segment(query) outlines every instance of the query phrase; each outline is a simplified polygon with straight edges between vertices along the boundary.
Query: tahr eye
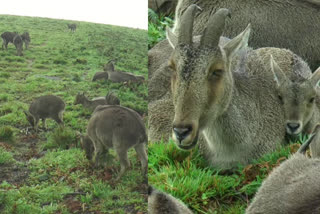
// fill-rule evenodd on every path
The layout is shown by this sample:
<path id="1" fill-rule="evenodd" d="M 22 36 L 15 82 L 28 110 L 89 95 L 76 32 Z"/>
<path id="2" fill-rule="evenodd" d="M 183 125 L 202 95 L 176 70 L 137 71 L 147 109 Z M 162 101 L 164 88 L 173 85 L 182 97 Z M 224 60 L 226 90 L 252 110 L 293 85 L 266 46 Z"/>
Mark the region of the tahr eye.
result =
<path id="1" fill-rule="evenodd" d="M 281 95 L 278 95 L 278 99 L 279 99 L 281 103 L 283 103 L 283 99 Z"/>
<path id="2" fill-rule="evenodd" d="M 313 103 L 315 99 L 313 96 L 309 101 L 311 103 Z"/>

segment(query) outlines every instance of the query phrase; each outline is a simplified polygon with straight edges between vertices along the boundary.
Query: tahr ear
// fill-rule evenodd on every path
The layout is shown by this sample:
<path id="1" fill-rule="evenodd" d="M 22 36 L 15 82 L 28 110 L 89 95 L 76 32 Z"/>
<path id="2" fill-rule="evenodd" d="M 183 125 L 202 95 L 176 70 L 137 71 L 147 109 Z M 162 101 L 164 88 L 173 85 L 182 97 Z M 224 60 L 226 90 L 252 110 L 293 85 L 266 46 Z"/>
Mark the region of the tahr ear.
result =
<path id="1" fill-rule="evenodd" d="M 178 42 L 178 40 L 177 36 L 173 33 L 171 29 L 167 27 L 166 30 L 166 36 L 170 45 L 171 45 L 174 50 Z"/>
<path id="2" fill-rule="evenodd" d="M 105 71 L 114 71 L 114 67 L 113 60 L 109 61 L 106 65 L 105 63 L 104 70 Z"/>
<path id="3" fill-rule="evenodd" d="M 309 79 L 310 80 L 312 84 L 315 88 L 319 86 L 318 83 L 319 85 L 320 77 L 320 66 L 311 76 Z"/>
<path id="4" fill-rule="evenodd" d="M 274 60 L 272 55 L 270 55 L 270 63 L 271 71 L 273 72 L 274 78 L 275 81 L 278 87 L 280 87 L 282 83 L 283 83 L 288 80 L 287 76 L 285 74 L 275 61 L 276 60 Z"/>
<path id="5" fill-rule="evenodd" d="M 225 54 L 226 58 L 230 61 L 235 53 L 239 50 L 248 46 L 248 41 L 250 34 L 251 28 L 251 24 L 248 24 L 248 25 L 244 31 L 234 38 L 225 44 L 222 48 L 222 49 Z"/>

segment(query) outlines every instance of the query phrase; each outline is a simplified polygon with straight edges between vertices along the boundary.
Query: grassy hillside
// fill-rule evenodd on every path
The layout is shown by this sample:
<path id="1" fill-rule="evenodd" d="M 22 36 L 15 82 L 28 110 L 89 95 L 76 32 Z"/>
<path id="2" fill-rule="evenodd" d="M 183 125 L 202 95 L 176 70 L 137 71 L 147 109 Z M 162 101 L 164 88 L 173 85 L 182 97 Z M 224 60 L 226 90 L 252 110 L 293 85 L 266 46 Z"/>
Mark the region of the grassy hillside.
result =
<path id="1" fill-rule="evenodd" d="M 84 134 L 91 113 L 80 105 L 73 105 L 75 97 L 78 92 L 84 92 L 91 99 L 95 97 L 104 96 L 110 91 L 117 95 L 123 105 L 134 109 L 142 115 L 147 115 L 147 83 L 139 84 L 133 84 L 111 83 L 107 81 L 90 82 L 96 71 L 101 71 L 105 63 L 112 59 L 116 60 L 115 69 L 142 75 L 147 79 L 147 31 L 99 24 L 40 18 L 9 16 L 0 15 L 0 32 L 11 31 L 23 32 L 29 31 L 31 39 L 29 50 L 23 50 L 23 57 L 15 56 L 16 51 L 14 45 L 10 43 L 7 51 L 0 49 L 0 213 L 146 213 L 147 208 L 146 197 L 146 186 L 140 172 L 141 166 L 135 152 L 130 150 L 129 155 L 133 168 L 127 172 L 120 182 L 115 182 L 116 172 L 120 166 L 116 159 L 105 169 L 92 169 L 83 152 L 79 147 L 79 140 L 76 135 L 76 130 Z M 23 110 L 27 110 L 33 99 L 45 94 L 55 94 L 64 100 L 66 104 L 64 116 L 65 129 L 59 129 L 57 124 L 53 120 L 47 119 L 47 131 L 41 129 L 39 133 L 35 133 L 26 119 Z M 67 23 L 75 23 L 79 26 L 74 34 L 67 29 Z"/>

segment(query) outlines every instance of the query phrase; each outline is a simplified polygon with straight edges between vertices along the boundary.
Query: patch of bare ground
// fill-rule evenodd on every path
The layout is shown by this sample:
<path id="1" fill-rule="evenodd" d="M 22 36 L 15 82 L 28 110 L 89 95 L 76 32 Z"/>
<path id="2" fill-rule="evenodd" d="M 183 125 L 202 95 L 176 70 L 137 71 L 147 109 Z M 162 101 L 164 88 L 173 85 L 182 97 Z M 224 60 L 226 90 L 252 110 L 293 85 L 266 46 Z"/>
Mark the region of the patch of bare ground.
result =
<path id="1" fill-rule="evenodd" d="M 28 178 L 29 172 L 29 171 L 26 165 L 17 165 L 13 163 L 9 163 L 11 164 L 6 164 L 0 165 L 0 172 L 1 170 L 0 177 L 0 183 L 2 183 L 4 181 L 14 185 L 19 185 L 25 183 L 26 179 Z"/>
<path id="2" fill-rule="evenodd" d="M 27 167 L 27 161 L 33 158 L 38 158 L 44 155 L 43 154 L 39 154 L 37 150 L 37 144 L 39 140 L 37 135 L 32 134 L 30 135 L 23 135 L 18 138 L 14 144 L 9 144 L 4 142 L 0 142 L 0 146 L 4 148 L 8 151 L 13 153 L 13 157 L 17 162 L 13 163 L 9 163 L 0 165 L 0 183 L 5 181 L 11 184 L 18 185 L 25 183 L 29 175 L 29 171 Z"/>

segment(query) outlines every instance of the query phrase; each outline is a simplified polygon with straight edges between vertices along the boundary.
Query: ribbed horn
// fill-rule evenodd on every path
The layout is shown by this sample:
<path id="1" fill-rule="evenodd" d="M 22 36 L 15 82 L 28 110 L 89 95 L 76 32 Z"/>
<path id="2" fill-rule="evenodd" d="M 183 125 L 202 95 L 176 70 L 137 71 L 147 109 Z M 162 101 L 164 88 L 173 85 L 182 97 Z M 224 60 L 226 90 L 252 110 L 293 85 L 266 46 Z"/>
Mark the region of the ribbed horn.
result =
<path id="1" fill-rule="evenodd" d="M 193 28 L 194 16 L 197 8 L 198 9 L 199 8 L 197 5 L 193 4 L 191 5 L 190 5 L 182 15 L 180 21 L 181 19 L 180 26 L 180 31 L 178 34 L 178 43 L 187 44 L 191 45 L 192 43 L 192 34 Z"/>
<path id="2" fill-rule="evenodd" d="M 206 46 L 209 47 L 214 47 L 218 45 L 220 37 L 222 34 L 224 30 L 225 25 L 225 21 L 227 16 L 231 18 L 231 14 L 229 10 L 225 8 L 221 8 L 214 14 L 209 18 L 207 26 L 203 34 L 200 45 L 202 47 Z"/>

